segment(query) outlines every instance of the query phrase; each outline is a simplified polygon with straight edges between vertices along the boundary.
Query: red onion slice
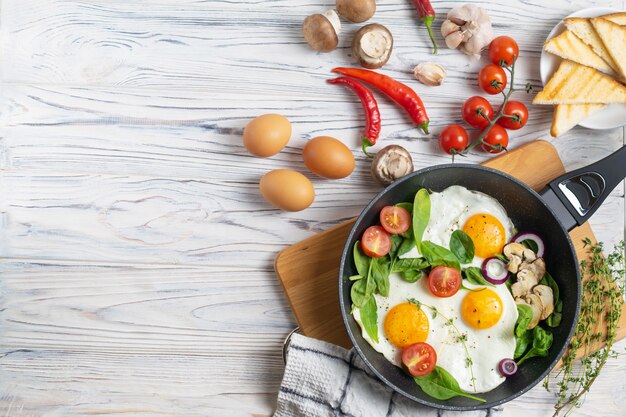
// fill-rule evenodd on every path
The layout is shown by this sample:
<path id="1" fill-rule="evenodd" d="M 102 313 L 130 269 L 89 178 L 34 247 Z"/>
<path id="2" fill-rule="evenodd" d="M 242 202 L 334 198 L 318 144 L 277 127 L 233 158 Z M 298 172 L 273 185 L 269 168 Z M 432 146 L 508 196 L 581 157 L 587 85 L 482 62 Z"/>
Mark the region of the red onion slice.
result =
<path id="1" fill-rule="evenodd" d="M 495 257 L 487 258 L 483 261 L 481 271 L 486 280 L 495 285 L 500 285 L 507 281 L 510 275 L 505 263 L 499 259 Z"/>
<path id="2" fill-rule="evenodd" d="M 498 369 L 502 376 L 507 377 L 514 375 L 517 371 L 518 367 L 516 363 L 513 359 L 507 358 L 505 358 L 500 361 L 498 365 Z"/>
<path id="3" fill-rule="evenodd" d="M 536 253 L 537 257 L 544 257 L 545 251 L 545 247 L 544 240 L 537 234 L 533 232 L 527 231 L 523 231 L 515 235 L 512 240 L 514 242 L 521 243 L 526 240 L 532 241 L 536 244 L 537 248 Z"/>

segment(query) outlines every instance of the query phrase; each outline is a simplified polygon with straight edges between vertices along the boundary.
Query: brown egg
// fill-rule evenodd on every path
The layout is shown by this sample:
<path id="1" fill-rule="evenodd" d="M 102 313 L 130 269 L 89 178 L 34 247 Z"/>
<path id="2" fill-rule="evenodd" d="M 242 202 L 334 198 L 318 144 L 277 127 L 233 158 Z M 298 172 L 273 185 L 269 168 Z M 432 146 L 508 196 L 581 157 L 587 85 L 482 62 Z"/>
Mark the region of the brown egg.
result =
<path id="1" fill-rule="evenodd" d="M 287 144 L 291 136 L 291 125 L 286 117 L 276 114 L 266 114 L 257 117 L 248 123 L 244 129 L 243 138 L 244 145 L 249 152 L 255 156 L 266 157 L 272 156 L 280 152 Z"/>
<path id="2" fill-rule="evenodd" d="M 349 175 L 353 172 L 355 164 L 354 156 L 348 147 L 340 141 L 334 138 L 326 136 L 321 136 L 312 139 L 305 145 L 302 153 L 303 159 L 307 167 L 314 173 L 322 177 L 333 179 L 343 178 Z"/>
<path id="3" fill-rule="evenodd" d="M 260 179 L 260 191 L 266 201 L 274 206 L 287 211 L 300 211 L 310 206 L 314 199 L 315 193 L 313 186 L 307 177 L 300 173 L 295 171 L 283 169 L 271 170 Z"/>

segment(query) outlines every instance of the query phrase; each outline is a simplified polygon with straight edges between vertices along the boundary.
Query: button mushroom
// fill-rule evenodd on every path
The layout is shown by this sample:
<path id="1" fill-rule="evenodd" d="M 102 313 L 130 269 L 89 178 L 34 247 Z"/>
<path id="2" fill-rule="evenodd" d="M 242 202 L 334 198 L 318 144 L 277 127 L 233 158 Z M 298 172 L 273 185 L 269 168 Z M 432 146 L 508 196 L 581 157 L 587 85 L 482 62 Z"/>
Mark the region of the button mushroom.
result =
<path id="1" fill-rule="evenodd" d="M 390 145 L 377 152 L 373 160 L 371 169 L 373 177 L 382 185 L 388 185 L 400 178 L 413 172 L 414 167 L 411 155 L 405 148 L 397 145 Z"/>
<path id="2" fill-rule="evenodd" d="M 338 44 L 338 37 L 341 27 L 340 21 L 336 12 L 331 9 L 322 14 L 314 14 L 307 17 L 303 23 L 303 32 L 305 39 L 311 48 L 320 52 L 329 52 L 335 49 Z"/>
<path id="3" fill-rule="evenodd" d="M 541 300 L 542 306 L 543 307 L 540 319 L 544 320 L 550 316 L 554 310 L 554 297 L 552 289 L 548 286 L 544 285 L 537 285 L 532 290 L 534 294 L 538 296 Z"/>
<path id="4" fill-rule="evenodd" d="M 352 44 L 352 49 L 353 53 L 358 59 L 361 66 L 370 69 L 376 69 L 381 67 L 386 64 L 390 57 L 393 47 L 393 37 L 391 33 L 385 26 L 375 23 L 364 26 L 355 33 Z"/>
<path id="5" fill-rule="evenodd" d="M 370 19 L 375 14 L 376 8 L 376 0 L 336 0 L 336 6 L 337 10 L 341 16 L 350 21 L 360 23 Z"/>
<path id="6" fill-rule="evenodd" d="M 543 307 L 541 299 L 538 295 L 530 293 L 531 294 L 527 294 L 522 298 L 515 298 L 516 303 L 520 304 L 524 304 L 530 306 L 533 314 L 532 319 L 528 324 L 527 329 L 532 329 L 538 325 L 543 309 Z"/>

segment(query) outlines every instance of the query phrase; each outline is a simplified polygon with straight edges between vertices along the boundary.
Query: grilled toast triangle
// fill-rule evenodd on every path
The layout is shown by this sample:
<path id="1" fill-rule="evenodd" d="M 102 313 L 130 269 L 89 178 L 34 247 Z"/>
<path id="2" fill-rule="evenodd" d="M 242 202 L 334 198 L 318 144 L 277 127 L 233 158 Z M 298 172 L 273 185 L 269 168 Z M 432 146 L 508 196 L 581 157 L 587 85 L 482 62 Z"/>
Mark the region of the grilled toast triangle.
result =
<path id="1" fill-rule="evenodd" d="M 553 114 L 552 124 L 550 132 L 553 137 L 558 137 L 571 129 L 589 116 L 601 110 L 607 106 L 604 104 L 560 104 L 555 106 L 554 116 Z"/>
<path id="2" fill-rule="evenodd" d="M 616 64 L 611 57 L 608 51 L 605 47 L 601 39 L 596 32 L 593 26 L 588 18 L 566 18 L 564 21 L 567 29 L 574 33 L 577 36 L 585 43 L 590 46 L 595 53 L 599 56 L 618 74 L 619 70 Z"/>
<path id="3" fill-rule="evenodd" d="M 626 79 L 626 28 L 604 18 L 592 18 L 591 22 L 598 35 L 601 39 L 604 45 L 617 67 L 618 72 L 622 79 Z"/>
<path id="4" fill-rule="evenodd" d="M 557 36 L 548 40 L 544 44 L 544 50 L 560 57 L 566 59 L 591 67 L 608 74 L 615 74 L 612 68 L 585 43 L 569 30 L 565 30 L 564 32 Z"/>

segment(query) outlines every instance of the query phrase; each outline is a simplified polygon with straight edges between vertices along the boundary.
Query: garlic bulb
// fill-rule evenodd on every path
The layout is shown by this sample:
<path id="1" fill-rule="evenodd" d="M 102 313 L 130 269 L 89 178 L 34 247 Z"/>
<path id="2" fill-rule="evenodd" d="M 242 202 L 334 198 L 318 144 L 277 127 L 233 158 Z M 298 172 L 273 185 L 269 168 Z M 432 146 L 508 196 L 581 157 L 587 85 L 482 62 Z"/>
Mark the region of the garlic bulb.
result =
<path id="1" fill-rule="evenodd" d="M 446 21 L 442 24 L 441 31 L 448 47 L 452 49 L 458 48 L 465 54 L 470 55 L 479 56 L 482 49 L 488 46 L 494 37 L 490 19 L 485 9 L 471 4 L 466 4 L 454 8 L 448 13 Z"/>
<path id="2" fill-rule="evenodd" d="M 431 86 L 438 86 L 442 84 L 446 76 L 446 72 L 444 68 L 437 64 L 431 62 L 427 62 L 418 64 L 414 69 L 414 74 L 417 80 L 426 85 Z"/>

